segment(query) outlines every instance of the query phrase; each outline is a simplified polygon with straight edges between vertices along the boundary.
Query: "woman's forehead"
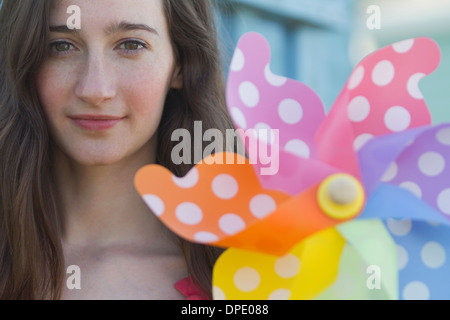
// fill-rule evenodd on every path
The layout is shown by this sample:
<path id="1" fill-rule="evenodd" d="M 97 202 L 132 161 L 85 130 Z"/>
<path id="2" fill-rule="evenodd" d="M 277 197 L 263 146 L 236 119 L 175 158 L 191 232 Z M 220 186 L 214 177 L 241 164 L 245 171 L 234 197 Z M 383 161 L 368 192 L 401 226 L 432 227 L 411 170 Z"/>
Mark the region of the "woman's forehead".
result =
<path id="1" fill-rule="evenodd" d="M 114 23 L 125 21 L 137 24 L 145 24 L 151 26 L 156 29 L 166 28 L 166 19 L 164 13 L 162 0 L 66 0 L 54 0 L 50 18 L 50 25 L 65 25 L 69 19 L 73 17 L 76 12 L 72 10 L 75 6 L 80 16 L 82 28 L 94 28 L 99 27 L 104 28 Z"/>

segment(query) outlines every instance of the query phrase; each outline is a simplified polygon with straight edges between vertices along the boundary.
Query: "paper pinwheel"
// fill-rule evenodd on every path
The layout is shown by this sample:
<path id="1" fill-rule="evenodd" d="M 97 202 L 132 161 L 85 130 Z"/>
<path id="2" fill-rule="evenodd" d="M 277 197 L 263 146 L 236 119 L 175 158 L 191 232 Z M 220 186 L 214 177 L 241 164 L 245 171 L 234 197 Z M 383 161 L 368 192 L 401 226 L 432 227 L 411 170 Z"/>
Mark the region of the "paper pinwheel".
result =
<path id="1" fill-rule="evenodd" d="M 279 170 L 263 175 L 268 153 L 259 153 L 247 148 L 248 160 L 234 153 L 220 154 L 229 161 L 224 164 L 214 163 L 215 155 L 198 164 L 183 178 L 177 178 L 167 170 L 157 165 L 146 166 L 139 171 L 135 180 L 136 188 L 153 212 L 174 232 L 191 241 L 228 248 L 217 261 L 214 271 L 213 288 L 215 299 L 313 299 L 346 298 L 353 299 L 450 298 L 450 287 L 445 284 L 450 265 L 446 261 L 446 247 L 450 210 L 450 169 L 450 124 L 431 125 L 431 117 L 419 87 L 419 81 L 437 68 L 440 58 L 439 48 L 432 40 L 425 38 L 410 39 L 384 48 L 368 56 L 357 66 L 327 116 L 319 97 L 303 83 L 272 74 L 270 67 L 270 46 L 260 34 L 250 33 L 242 37 L 233 56 L 227 87 L 227 101 L 231 118 L 252 146 L 252 141 L 278 155 Z M 262 128 L 278 134 L 265 136 L 257 134 Z"/>

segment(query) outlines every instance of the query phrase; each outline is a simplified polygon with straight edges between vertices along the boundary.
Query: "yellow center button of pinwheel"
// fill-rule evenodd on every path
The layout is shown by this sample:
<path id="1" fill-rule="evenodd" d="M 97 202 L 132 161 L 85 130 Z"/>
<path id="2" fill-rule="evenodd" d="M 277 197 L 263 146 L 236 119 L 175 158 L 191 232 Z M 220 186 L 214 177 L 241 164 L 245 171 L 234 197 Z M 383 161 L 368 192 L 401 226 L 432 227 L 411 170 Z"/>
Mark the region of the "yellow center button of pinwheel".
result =
<path id="1" fill-rule="evenodd" d="M 350 175 L 341 173 L 339 174 L 331 175 L 322 182 L 318 190 L 318 201 L 319 205 L 325 214 L 332 218 L 339 220 L 346 220 L 357 216 L 363 208 L 365 200 L 365 195 L 364 190 L 361 184 L 357 179 Z"/>

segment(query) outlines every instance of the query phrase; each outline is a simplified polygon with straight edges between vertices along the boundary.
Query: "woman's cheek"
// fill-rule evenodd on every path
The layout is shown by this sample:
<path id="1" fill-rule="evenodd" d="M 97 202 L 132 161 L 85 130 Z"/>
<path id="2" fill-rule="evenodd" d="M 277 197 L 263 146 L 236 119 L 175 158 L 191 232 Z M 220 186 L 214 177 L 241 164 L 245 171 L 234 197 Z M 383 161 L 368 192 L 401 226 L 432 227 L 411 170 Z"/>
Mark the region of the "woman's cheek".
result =
<path id="1" fill-rule="evenodd" d="M 134 112 L 142 116 L 152 116 L 154 117 L 162 113 L 168 90 L 167 81 L 167 75 L 149 71 L 146 73 L 142 73 L 138 76 L 131 79 L 124 79 L 129 84 L 126 88 L 126 97 L 129 102 L 128 105 L 132 110 Z"/>
<path id="2" fill-rule="evenodd" d="M 73 79 L 73 73 L 66 68 L 62 69 L 51 65 L 44 65 L 39 72 L 37 78 L 37 87 L 38 95 L 44 111 L 49 112 L 60 110 L 66 105 L 70 95 L 70 89 L 71 85 L 70 83 Z"/>

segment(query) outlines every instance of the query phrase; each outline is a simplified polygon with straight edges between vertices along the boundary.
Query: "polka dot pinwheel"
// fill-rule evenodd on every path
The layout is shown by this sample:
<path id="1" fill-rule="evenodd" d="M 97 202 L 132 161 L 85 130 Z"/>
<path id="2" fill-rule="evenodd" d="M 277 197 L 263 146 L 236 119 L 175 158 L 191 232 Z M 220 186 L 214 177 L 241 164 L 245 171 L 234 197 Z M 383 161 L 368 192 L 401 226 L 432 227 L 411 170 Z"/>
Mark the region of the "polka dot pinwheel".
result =
<path id="1" fill-rule="evenodd" d="M 247 140 L 246 148 L 256 140 L 259 146 L 270 151 L 262 155 L 247 148 L 248 159 L 232 153 L 218 154 L 229 160 L 222 164 L 215 162 L 217 154 L 196 165 L 184 178 L 176 178 L 167 170 L 157 165 L 146 166 L 137 173 L 135 183 L 138 191 L 151 209 L 170 229 L 190 241 L 228 248 L 216 262 L 212 284 L 215 299 L 444 299 L 450 297 L 450 290 L 445 281 L 450 270 L 446 245 L 449 239 L 450 187 L 450 124 L 432 125 L 429 111 L 419 87 L 419 81 L 437 68 L 440 60 L 440 53 L 437 44 L 428 38 L 417 38 L 400 42 L 376 51 L 358 64 L 327 115 L 319 98 L 307 85 L 273 74 L 270 69 L 270 46 L 260 34 L 248 33 L 242 37 L 236 49 L 230 68 L 227 86 L 227 102 L 232 119 Z M 277 154 L 279 169 L 268 174 L 264 169 L 268 154 Z M 257 133 L 263 129 L 272 134 L 264 136 Z"/>

